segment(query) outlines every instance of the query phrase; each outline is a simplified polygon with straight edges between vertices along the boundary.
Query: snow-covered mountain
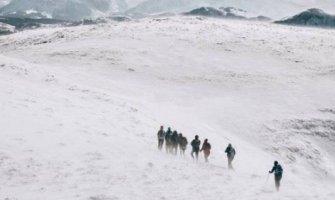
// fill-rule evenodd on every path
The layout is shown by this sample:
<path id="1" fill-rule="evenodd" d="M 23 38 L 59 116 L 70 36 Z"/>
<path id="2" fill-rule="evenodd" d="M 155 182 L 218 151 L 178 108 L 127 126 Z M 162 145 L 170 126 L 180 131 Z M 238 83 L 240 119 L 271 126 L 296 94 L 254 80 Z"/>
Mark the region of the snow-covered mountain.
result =
<path id="1" fill-rule="evenodd" d="M 331 13 L 335 13 L 335 1 L 331 0 L 274 0 L 4 0 L 0 1 L 0 7 L 10 2 L 4 9 L 0 10 L 0 15 L 9 15 L 40 18 L 43 17 L 50 17 L 71 20 L 77 20 L 83 18 L 92 18 L 110 15 L 111 13 L 122 12 L 126 10 L 128 14 L 137 15 L 135 14 L 146 15 L 168 13 L 177 13 L 186 12 L 201 7 L 213 7 L 217 8 L 222 7 L 233 7 L 242 9 L 247 11 L 250 15 L 255 16 L 263 15 L 276 19 L 280 19 L 313 7 L 319 8 Z"/>
<path id="2" fill-rule="evenodd" d="M 238 19 L 249 19 L 249 17 L 246 11 L 232 7 L 221 7 L 217 9 L 218 8 L 208 7 L 199 7 L 201 8 L 194 9 L 189 12 L 183 13 L 186 15 L 202 16 L 213 17 L 225 18 Z M 255 16 L 252 17 L 256 18 Z"/>
<path id="3" fill-rule="evenodd" d="M 268 16 L 272 18 L 281 18 L 292 15 L 302 10 L 307 9 L 311 7 L 316 7 L 320 8 L 325 9 L 330 12 L 335 12 L 335 1 L 331 0 L 308 0 L 304 1 L 300 0 L 146 0 L 135 7 L 130 9 L 129 12 L 134 13 L 153 14 L 157 13 L 172 12 L 184 12 L 201 7 L 234 7 L 243 9 L 254 15 L 263 15 Z"/>
<path id="4" fill-rule="evenodd" d="M 330 15 L 319 9 L 310 9 L 306 11 L 305 11 L 287 19 L 281 21 L 277 21 L 277 23 L 283 24 L 296 25 L 310 26 L 327 27 L 335 27 L 335 15 Z"/>
<path id="5" fill-rule="evenodd" d="M 112 13 L 121 12 L 127 8 L 127 3 L 123 0 L 56 0 L 12 0 L 9 4 L 5 6 L 0 9 L 0 15 L 9 16 L 21 17 L 44 18 L 50 18 L 70 20 L 79 20 L 85 18 L 94 18 L 109 15 Z"/>
<path id="6" fill-rule="evenodd" d="M 123 16 L 114 17 L 121 22 L 107 20 L 104 24 L 72 27 L 59 26 L 28 30 L 0 36 L 0 196 L 1 200 L 213 200 L 335 200 L 335 56 L 335 29 L 322 29 L 279 25 L 275 23 L 241 20 L 224 20 L 216 18 L 176 15 L 153 17 L 131 20 Z M 190 11 L 189 2 L 197 8 L 202 4 L 199 0 L 190 1 L 182 0 L 148 4 L 137 0 L 120 1 L 120 5 L 98 0 L 49 0 L 14 0 L 5 8 L 12 15 L 74 19 L 98 16 L 119 11 L 124 3 L 142 4 L 127 12 L 163 13 L 169 11 Z M 205 5 L 213 5 L 194 11 L 198 14 L 225 16 L 231 12 L 235 15 L 277 13 L 285 14 L 308 5 L 332 7 L 328 0 L 263 0 L 205 1 Z M 191 145 L 187 146 L 185 155 L 173 155 L 157 149 L 157 131 L 161 125 L 172 128 L 187 137 L 189 142 L 198 134 L 202 142 L 207 137 L 212 147 L 209 162 L 205 163 L 202 151 L 198 162 L 190 157 Z M 272 174 L 268 174 L 275 160 L 279 161 L 284 170 L 280 192 L 276 191 Z M 237 153 L 233 162 L 234 170 L 228 169 L 225 149 L 228 143 L 232 143 Z M 328 15 L 317 9 L 306 11 L 313 22 Z M 13 26 L 0 23 L 0 34 L 15 31 Z M 23 22 L 48 21 L 59 21 L 52 19 L 21 19 Z M 0 21 L 14 20 L 0 16 Z M 298 15 L 293 19 L 306 19 Z"/>

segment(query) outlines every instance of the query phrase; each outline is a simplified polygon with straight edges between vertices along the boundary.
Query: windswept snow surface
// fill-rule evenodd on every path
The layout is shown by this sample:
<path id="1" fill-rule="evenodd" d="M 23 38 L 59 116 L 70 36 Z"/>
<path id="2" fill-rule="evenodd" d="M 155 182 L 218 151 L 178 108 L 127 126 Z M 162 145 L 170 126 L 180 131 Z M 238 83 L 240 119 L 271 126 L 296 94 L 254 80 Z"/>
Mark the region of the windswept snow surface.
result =
<path id="1" fill-rule="evenodd" d="M 261 200 L 276 199 L 333 200 L 335 196 L 334 188 L 335 113 L 335 45 L 334 30 L 282 26 L 268 23 L 207 19 L 196 17 L 173 17 L 87 26 L 31 30 L 0 37 L 0 125 L 1 129 L 0 152 L 0 198 L 15 200 L 65 200 L 82 199 L 99 200 L 122 199 L 194 199 Z M 197 163 L 189 157 L 190 147 L 185 158 L 168 155 L 157 150 L 156 134 L 160 125 L 170 126 L 186 135 L 190 141 L 198 133 L 202 141 L 207 137 L 213 146 L 209 164 L 204 163 L 202 156 Z M 267 181 L 267 173 L 276 159 L 285 167 L 281 191 L 275 192 L 272 175 Z M 224 149 L 230 141 L 236 148 L 237 156 L 234 162 L 235 171 L 228 171 Z"/>

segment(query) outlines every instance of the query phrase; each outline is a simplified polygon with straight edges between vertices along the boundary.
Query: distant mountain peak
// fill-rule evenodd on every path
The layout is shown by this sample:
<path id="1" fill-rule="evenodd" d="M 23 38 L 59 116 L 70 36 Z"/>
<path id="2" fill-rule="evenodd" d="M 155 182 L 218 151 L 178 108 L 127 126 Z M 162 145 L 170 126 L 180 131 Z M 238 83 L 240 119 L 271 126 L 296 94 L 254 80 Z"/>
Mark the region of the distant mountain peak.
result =
<path id="1" fill-rule="evenodd" d="M 326 14 L 324 11 L 318 8 L 313 8 L 309 9 L 305 12 L 309 12 L 315 14 Z"/>
<path id="2" fill-rule="evenodd" d="M 56 0 L 12 0 L 9 4 L 5 6 L 0 9 L 0 15 L 5 16 L 19 17 L 38 18 L 49 18 L 69 20 L 78 20 L 86 18 L 95 18 L 108 15 L 114 13 L 123 11 L 127 8 L 127 4 L 125 0 Z"/>
<path id="3" fill-rule="evenodd" d="M 316 8 L 312 8 L 293 16 L 293 17 L 283 20 L 275 22 L 281 24 L 296 25 L 311 26 L 328 27 L 335 27 L 335 15 L 332 15 L 327 13 L 320 9 Z"/>

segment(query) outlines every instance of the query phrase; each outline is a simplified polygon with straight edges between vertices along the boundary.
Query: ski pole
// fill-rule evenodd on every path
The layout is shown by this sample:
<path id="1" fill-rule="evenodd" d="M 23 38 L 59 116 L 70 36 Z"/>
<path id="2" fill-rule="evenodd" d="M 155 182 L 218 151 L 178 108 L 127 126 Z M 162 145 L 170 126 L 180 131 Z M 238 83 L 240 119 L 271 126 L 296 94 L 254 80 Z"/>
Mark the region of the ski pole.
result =
<path id="1" fill-rule="evenodd" d="M 270 174 L 268 173 L 266 180 L 264 184 L 264 186 L 267 184 Z"/>

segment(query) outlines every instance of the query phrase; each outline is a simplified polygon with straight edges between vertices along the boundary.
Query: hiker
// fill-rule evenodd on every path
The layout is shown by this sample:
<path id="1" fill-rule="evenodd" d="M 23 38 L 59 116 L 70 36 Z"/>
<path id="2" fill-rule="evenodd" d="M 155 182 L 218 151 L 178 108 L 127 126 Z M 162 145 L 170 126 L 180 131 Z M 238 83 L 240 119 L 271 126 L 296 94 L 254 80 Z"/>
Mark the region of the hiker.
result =
<path id="1" fill-rule="evenodd" d="M 157 134 L 158 140 L 158 149 L 161 150 L 162 150 L 164 142 L 165 136 L 164 127 L 162 126 L 161 125 L 160 129 Z"/>
<path id="2" fill-rule="evenodd" d="M 198 156 L 200 148 L 201 141 L 199 140 L 199 136 L 197 135 L 196 134 L 195 139 L 193 139 L 191 143 L 192 149 L 191 155 L 193 159 L 194 157 L 194 153 L 196 154 L 196 158 L 198 161 Z"/>
<path id="3" fill-rule="evenodd" d="M 175 132 L 174 130 L 171 137 L 172 151 L 171 153 L 177 154 L 178 147 L 178 143 L 179 137 L 178 133 L 175 129 Z"/>
<path id="4" fill-rule="evenodd" d="M 165 139 L 166 153 L 170 153 L 171 149 L 171 140 L 172 132 L 170 127 L 168 127 L 168 128 L 165 135 Z"/>
<path id="5" fill-rule="evenodd" d="M 210 154 L 211 146 L 209 142 L 208 143 L 208 139 L 205 139 L 201 149 L 200 152 L 203 151 L 204 151 L 205 162 L 208 162 L 208 158 Z"/>
<path id="6" fill-rule="evenodd" d="M 269 171 L 269 173 L 273 173 L 274 172 L 275 185 L 277 190 L 278 192 L 280 187 L 280 182 L 282 178 L 283 170 L 283 169 L 279 163 L 277 162 L 279 161 L 275 161 L 274 164 L 274 165 L 271 171 Z"/>
<path id="7" fill-rule="evenodd" d="M 182 133 L 180 133 L 179 136 L 179 143 L 180 155 L 185 155 L 185 151 L 188 143 L 187 138 L 182 135 Z"/>
<path id="8" fill-rule="evenodd" d="M 232 162 L 236 153 L 235 149 L 233 148 L 231 144 L 229 144 L 225 151 L 226 155 L 227 153 L 228 163 L 228 167 L 229 169 L 233 169 Z"/>

